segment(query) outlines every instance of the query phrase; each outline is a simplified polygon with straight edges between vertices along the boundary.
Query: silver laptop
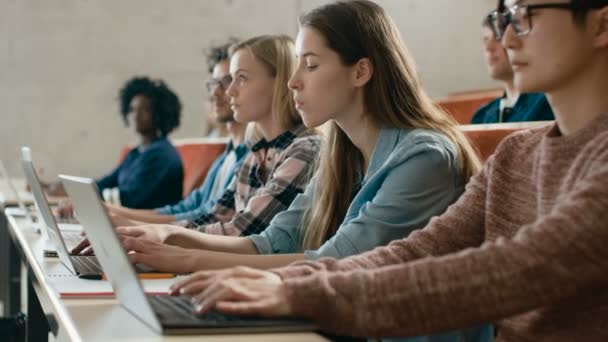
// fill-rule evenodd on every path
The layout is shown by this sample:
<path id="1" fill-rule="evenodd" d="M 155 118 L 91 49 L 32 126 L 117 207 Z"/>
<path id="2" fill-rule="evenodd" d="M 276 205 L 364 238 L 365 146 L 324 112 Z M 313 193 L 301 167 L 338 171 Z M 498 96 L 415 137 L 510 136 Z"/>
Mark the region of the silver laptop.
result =
<path id="1" fill-rule="evenodd" d="M 111 221 L 99 199 L 97 188 L 93 180 L 84 178 L 60 175 L 64 187 L 72 200 L 79 218 L 83 224 L 90 242 L 122 306 L 155 331 L 164 334 L 206 334 L 229 333 L 261 332 L 310 331 L 315 329 L 311 323 L 302 320 L 290 319 L 279 320 L 225 315 L 217 312 L 213 312 L 203 315 L 194 315 L 194 310 L 189 297 L 177 297 L 165 295 L 146 295 L 128 260 L 127 255 L 113 229 Z"/>
<path id="2" fill-rule="evenodd" d="M 14 184 L 13 183 L 4 164 L 2 160 L 0 160 L 0 170 L 7 186 L 13 194 L 14 197 L 19 207 L 29 224 L 33 224 L 35 221 L 26 205 Z"/>
<path id="3" fill-rule="evenodd" d="M 60 230 L 43 191 L 33 164 L 29 148 L 23 146 L 21 163 L 26 179 L 29 185 L 43 221 L 41 226 L 45 227 L 49 238 L 56 247 L 57 254 L 61 261 L 70 272 L 81 277 L 97 278 L 101 279 L 102 271 L 98 261 L 95 256 L 90 256 L 70 255 L 70 250 L 83 239 L 79 231 L 70 231 Z"/>

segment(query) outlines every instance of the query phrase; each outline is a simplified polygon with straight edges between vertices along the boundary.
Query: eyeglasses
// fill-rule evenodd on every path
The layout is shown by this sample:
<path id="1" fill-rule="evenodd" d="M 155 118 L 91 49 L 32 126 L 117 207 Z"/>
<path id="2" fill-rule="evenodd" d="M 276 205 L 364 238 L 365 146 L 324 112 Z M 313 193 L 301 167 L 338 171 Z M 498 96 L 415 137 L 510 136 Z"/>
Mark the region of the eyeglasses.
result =
<path id="1" fill-rule="evenodd" d="M 221 89 L 226 90 L 230 85 L 232 81 L 232 77 L 231 75 L 227 75 L 219 79 L 212 78 L 205 83 L 206 88 L 208 92 L 211 92 L 217 88 L 215 87 L 221 87 Z"/>
<path id="2" fill-rule="evenodd" d="M 519 36 L 524 36 L 529 34 L 532 29 L 532 20 L 531 11 L 539 9 L 560 9 L 572 11 L 582 9 L 581 6 L 574 5 L 571 3 L 547 3 L 543 4 L 521 5 L 514 6 L 501 13 L 496 11 L 491 13 L 488 17 L 492 29 L 497 40 L 501 40 L 509 24 L 511 24 L 515 33 Z"/>

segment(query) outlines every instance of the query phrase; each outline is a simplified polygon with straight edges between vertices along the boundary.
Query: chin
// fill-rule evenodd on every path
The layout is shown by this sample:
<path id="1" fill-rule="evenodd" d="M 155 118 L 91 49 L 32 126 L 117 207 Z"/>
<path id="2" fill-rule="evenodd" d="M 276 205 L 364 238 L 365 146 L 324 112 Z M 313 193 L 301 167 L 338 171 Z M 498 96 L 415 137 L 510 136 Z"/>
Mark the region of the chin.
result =
<path id="1" fill-rule="evenodd" d="M 514 78 L 514 86 L 518 89 L 520 93 L 527 93 L 542 92 L 542 87 L 538 81 L 534 77 L 516 76 Z"/>

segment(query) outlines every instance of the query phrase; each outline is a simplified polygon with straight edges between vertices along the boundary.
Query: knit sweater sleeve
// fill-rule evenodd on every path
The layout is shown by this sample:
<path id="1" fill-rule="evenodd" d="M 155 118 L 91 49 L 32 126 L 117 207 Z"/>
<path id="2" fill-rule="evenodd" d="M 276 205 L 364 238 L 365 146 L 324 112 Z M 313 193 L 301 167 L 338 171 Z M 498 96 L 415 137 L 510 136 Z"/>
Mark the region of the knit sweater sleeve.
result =
<path id="1" fill-rule="evenodd" d="M 301 277 L 289 278 L 284 282 L 290 304 L 297 315 L 314 319 L 322 329 L 339 334 L 366 336 L 409 336 L 468 326 L 479 322 L 504 318 L 563 301 L 581 292 L 592 291 L 608 286 L 606 275 L 608 268 L 608 231 L 603 223 L 608 222 L 608 151 L 589 165 L 588 172 L 577 181 L 573 188 L 562 194 L 559 201 L 547 215 L 520 229 L 513 238 L 504 238 L 456 253 L 435 257 L 429 257 L 406 263 L 397 262 L 424 253 L 440 255 L 463 244 L 450 245 L 442 235 L 439 225 L 462 225 L 465 221 L 456 221 L 454 209 L 461 209 L 470 201 L 470 197 L 461 202 L 447 215 L 449 219 L 437 220 L 427 229 L 414 238 L 393 243 L 388 250 L 378 250 L 357 259 L 359 264 L 385 266 L 371 270 L 348 266 L 344 272 L 331 272 L 332 267 L 319 267 L 319 271 Z M 443 243 L 421 242 L 438 237 Z M 429 246 L 444 246 L 431 253 Z"/>
<path id="2" fill-rule="evenodd" d="M 463 195 L 440 216 L 431 219 L 426 228 L 415 231 L 403 240 L 395 241 L 386 246 L 376 248 L 366 253 L 339 260 L 331 258 L 323 258 L 316 261 L 303 261 L 294 263 L 285 267 L 272 270 L 284 279 L 304 276 L 317 271 L 351 271 L 359 269 L 374 269 L 380 267 L 403 263 L 430 256 L 440 256 L 467 248 L 481 245 L 484 239 L 484 210 L 487 181 L 487 174 L 491 172 L 492 160 L 489 160 L 483 170 L 469 181 Z"/>

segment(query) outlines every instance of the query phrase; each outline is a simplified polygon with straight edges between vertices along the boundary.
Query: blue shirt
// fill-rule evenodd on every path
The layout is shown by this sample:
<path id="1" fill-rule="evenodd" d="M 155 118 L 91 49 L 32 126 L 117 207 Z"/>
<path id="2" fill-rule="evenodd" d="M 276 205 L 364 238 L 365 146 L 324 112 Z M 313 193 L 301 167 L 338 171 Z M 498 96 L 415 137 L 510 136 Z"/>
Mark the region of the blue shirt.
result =
<path id="1" fill-rule="evenodd" d="M 540 93 L 525 93 L 520 95 L 513 107 L 503 110 L 503 114 L 502 121 L 500 121 L 500 102 L 502 98 L 496 99 L 488 104 L 483 106 L 476 111 L 471 121 L 472 124 L 479 124 L 505 122 L 515 122 L 538 121 L 554 120 L 554 115 L 550 106 L 544 94 Z"/>
<path id="2" fill-rule="evenodd" d="M 406 238 L 413 230 L 423 228 L 432 217 L 440 214 L 464 192 L 465 179 L 458 169 L 458 156 L 454 144 L 441 134 L 423 129 L 381 129 L 368 169 L 357 193 L 352 200 L 344 220 L 334 236 L 317 250 L 305 250 L 305 254 L 310 260 L 325 257 L 343 258 L 368 251 L 378 246 L 386 245 L 393 240 Z M 265 231 L 258 235 L 248 236 L 261 254 L 295 253 L 302 252 L 301 243 L 302 234 L 300 224 L 302 216 L 311 205 L 315 188 L 314 178 L 303 193 L 299 195 L 287 210 L 277 214 Z M 391 339 L 392 341 L 425 342 L 491 341 L 491 326 L 485 326 L 438 335 L 399 339 Z"/>
<path id="3" fill-rule="evenodd" d="M 201 216 L 208 214 L 227 189 L 229 184 L 233 181 L 245 158 L 249 150 L 247 144 L 242 144 L 234 148 L 231 141 L 227 146 L 226 150 L 214 161 L 201 187 L 195 190 L 185 199 L 174 205 L 169 205 L 156 209 L 158 213 L 166 215 L 174 215 L 177 221 L 187 220 L 191 221 Z M 236 158 L 236 162 L 228 171 L 217 191 L 213 192 L 214 185 L 219 177 L 219 172 L 227 157 L 231 151 L 234 151 Z"/>
<path id="4" fill-rule="evenodd" d="M 431 217 L 441 214 L 464 191 L 464 179 L 458 170 L 456 150 L 452 143 L 442 135 L 431 131 L 420 129 L 381 129 L 367 172 L 360 185 L 360 189 L 354 197 L 342 223 L 334 236 L 323 244 L 318 250 L 309 250 L 303 251 L 308 258 L 313 259 L 328 257 L 342 258 L 364 252 L 388 243 L 393 240 L 405 238 L 414 230 L 424 227 Z M 315 188 L 314 179 L 307 187 L 304 193 L 298 196 L 287 210 L 280 213 L 272 220 L 269 227 L 259 235 L 253 235 L 249 237 L 261 254 L 302 252 L 301 243 L 302 234 L 300 224 L 303 214 L 311 205 Z"/>
<path id="5" fill-rule="evenodd" d="M 182 198 L 183 184 L 183 172 L 181 159 L 176 148 L 164 137 L 155 140 L 141 151 L 139 146 L 131 150 L 119 166 L 109 174 L 97 180 L 97 186 L 100 192 L 107 188 L 119 188 L 121 205 L 131 208 L 142 209 L 150 209 L 177 202 Z"/>

